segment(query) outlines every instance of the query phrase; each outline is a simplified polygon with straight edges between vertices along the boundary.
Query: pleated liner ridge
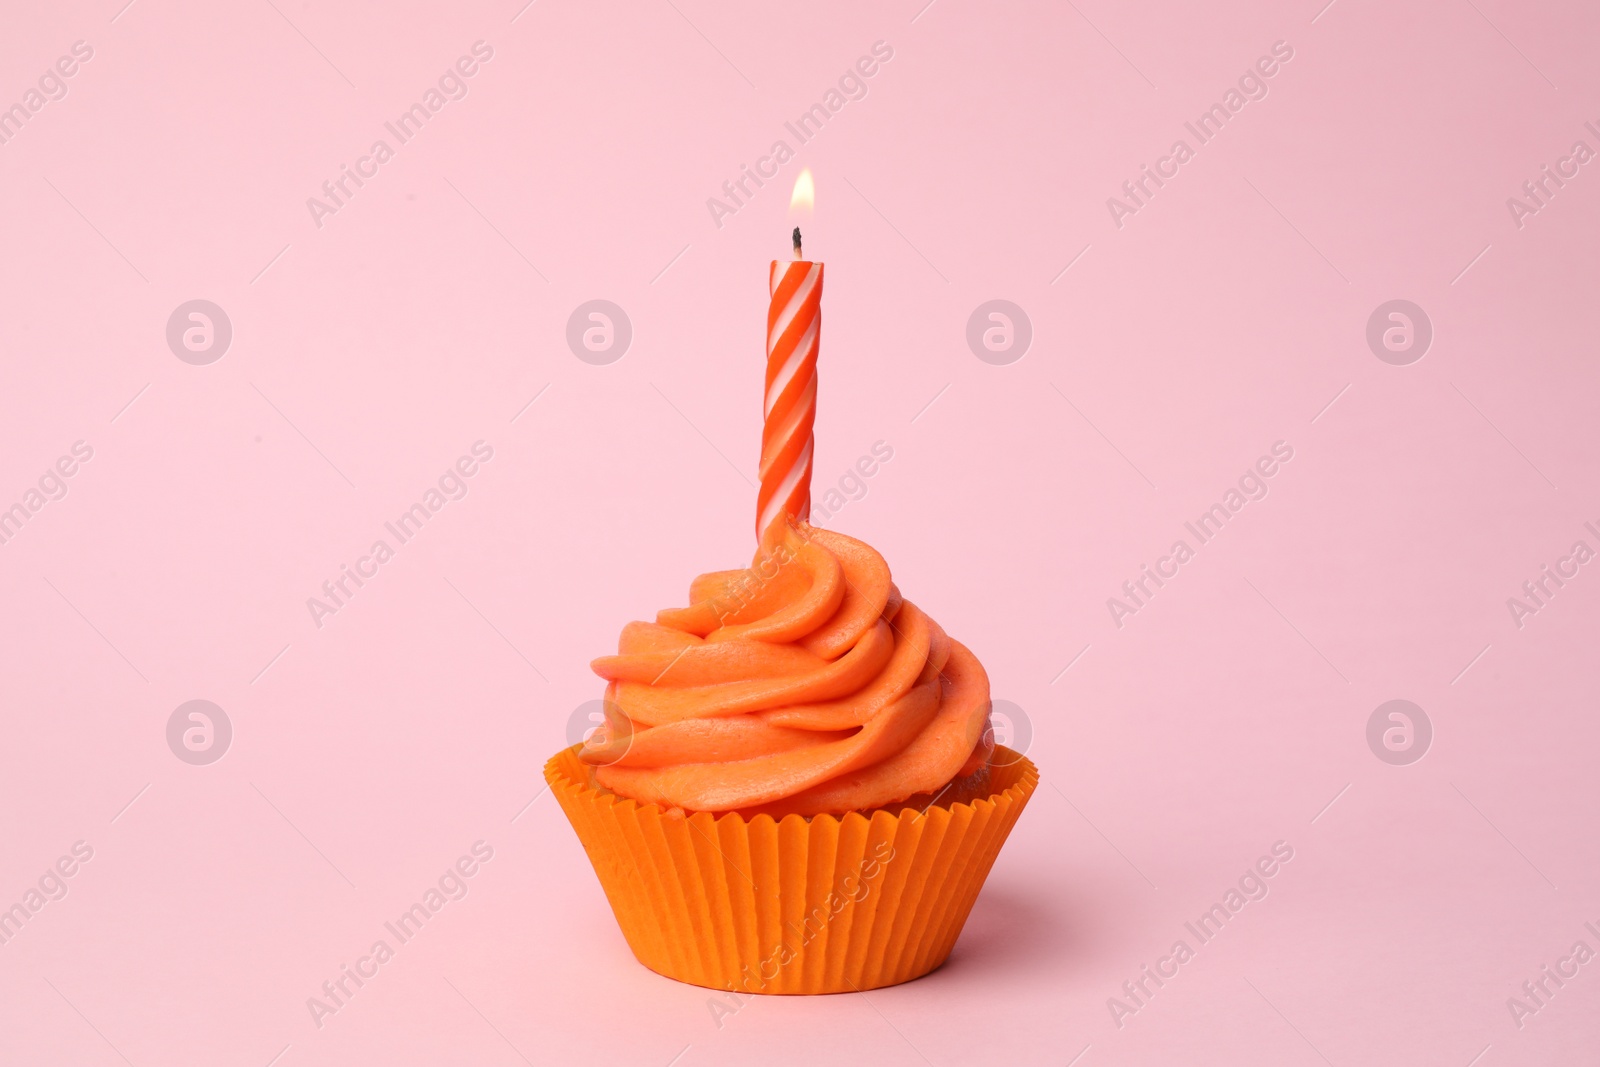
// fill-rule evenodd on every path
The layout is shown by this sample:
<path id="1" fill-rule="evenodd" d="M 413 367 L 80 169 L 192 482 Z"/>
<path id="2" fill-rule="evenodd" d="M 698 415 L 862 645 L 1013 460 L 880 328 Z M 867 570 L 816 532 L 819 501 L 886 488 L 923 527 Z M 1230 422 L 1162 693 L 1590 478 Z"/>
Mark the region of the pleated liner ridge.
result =
<path id="1" fill-rule="evenodd" d="M 1019 754 L 997 746 L 991 796 L 967 803 L 884 809 L 862 814 L 744 818 L 738 814 L 668 812 L 594 788 L 575 746 L 549 759 L 544 774 L 587 852 L 632 952 L 650 970 L 686 983 L 742 993 L 811 994 L 859 991 L 906 982 L 932 971 L 947 959 L 1004 841 L 1039 781 L 1035 765 Z"/>

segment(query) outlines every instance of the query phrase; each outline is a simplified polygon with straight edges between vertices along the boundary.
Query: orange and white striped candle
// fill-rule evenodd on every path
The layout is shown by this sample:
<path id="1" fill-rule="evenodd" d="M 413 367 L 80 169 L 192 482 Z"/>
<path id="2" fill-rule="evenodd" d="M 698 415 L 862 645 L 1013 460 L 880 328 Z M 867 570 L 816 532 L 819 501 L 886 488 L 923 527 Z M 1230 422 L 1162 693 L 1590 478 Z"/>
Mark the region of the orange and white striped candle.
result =
<path id="1" fill-rule="evenodd" d="M 820 323 L 820 303 L 823 287 L 823 264 L 801 259 L 800 230 L 794 229 L 795 260 L 791 262 L 771 261 L 764 413 L 756 532 L 758 541 L 768 527 L 785 513 L 801 521 L 809 518 Z"/>

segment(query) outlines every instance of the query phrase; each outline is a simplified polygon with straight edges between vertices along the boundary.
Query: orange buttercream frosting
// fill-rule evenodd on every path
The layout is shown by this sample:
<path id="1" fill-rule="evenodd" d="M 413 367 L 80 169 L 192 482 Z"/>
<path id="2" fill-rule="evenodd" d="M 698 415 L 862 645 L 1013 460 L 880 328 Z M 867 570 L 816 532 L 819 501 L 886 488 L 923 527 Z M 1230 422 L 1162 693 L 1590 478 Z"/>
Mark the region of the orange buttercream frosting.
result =
<path id="1" fill-rule="evenodd" d="M 761 810 L 806 815 L 871 810 L 939 790 L 985 767 L 994 743 L 987 727 L 990 706 L 989 679 L 976 657 L 897 591 L 883 556 L 861 541 L 782 517 L 767 530 L 750 569 L 703 574 L 690 585 L 690 606 L 659 611 L 656 623 L 630 622 L 620 635 L 618 654 L 594 660 L 593 670 L 608 681 L 605 725 L 579 751 L 600 786 L 634 800 L 695 811 Z"/>

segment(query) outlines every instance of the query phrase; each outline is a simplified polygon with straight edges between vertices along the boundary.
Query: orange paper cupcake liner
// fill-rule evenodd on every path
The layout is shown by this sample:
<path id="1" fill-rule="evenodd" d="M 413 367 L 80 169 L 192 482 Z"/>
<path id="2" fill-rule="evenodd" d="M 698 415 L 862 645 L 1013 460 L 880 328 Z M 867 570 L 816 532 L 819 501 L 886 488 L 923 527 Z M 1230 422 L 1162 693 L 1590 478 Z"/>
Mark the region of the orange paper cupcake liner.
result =
<path id="1" fill-rule="evenodd" d="M 574 745 L 549 759 L 544 774 L 585 848 L 629 946 L 641 963 L 662 975 L 695 985 L 744 993 L 813 994 L 858 991 L 902 983 L 924 975 L 945 962 L 1009 832 L 1039 781 L 1036 767 L 1018 753 L 996 746 L 990 796 L 974 801 L 805 818 L 670 812 L 596 788 Z"/>

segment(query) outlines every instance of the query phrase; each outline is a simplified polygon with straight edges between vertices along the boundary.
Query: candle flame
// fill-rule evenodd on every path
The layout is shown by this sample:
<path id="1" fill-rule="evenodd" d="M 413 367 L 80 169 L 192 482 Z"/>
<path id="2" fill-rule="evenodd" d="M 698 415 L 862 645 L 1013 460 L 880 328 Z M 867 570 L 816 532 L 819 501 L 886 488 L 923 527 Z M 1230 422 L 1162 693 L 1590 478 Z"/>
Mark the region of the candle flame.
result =
<path id="1" fill-rule="evenodd" d="M 808 167 L 801 171 L 796 180 L 791 199 L 790 210 L 791 214 L 798 212 L 809 212 L 814 208 L 815 190 L 813 178 Z"/>

